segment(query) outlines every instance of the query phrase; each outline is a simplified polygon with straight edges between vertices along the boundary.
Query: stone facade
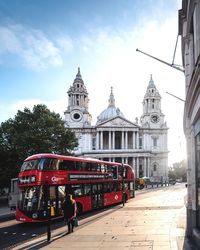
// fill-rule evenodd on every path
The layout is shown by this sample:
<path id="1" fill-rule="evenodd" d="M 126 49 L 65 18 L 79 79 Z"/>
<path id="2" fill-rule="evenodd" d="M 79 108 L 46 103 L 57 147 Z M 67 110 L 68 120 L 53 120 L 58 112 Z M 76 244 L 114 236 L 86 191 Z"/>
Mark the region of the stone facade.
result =
<path id="1" fill-rule="evenodd" d="M 179 35 L 181 35 L 182 41 L 182 55 L 183 65 L 185 69 L 185 83 L 186 99 L 184 111 L 184 128 L 187 144 L 187 154 L 188 172 L 187 176 L 188 180 L 187 214 L 187 235 L 195 240 L 198 247 L 196 248 L 200 249 L 200 0 L 182 0 L 182 8 L 179 12 Z"/>
<path id="2" fill-rule="evenodd" d="M 108 107 L 98 116 L 96 125 L 91 126 L 91 116 L 88 110 L 88 94 L 80 73 L 80 68 L 72 85 L 69 89 L 68 94 L 68 107 L 64 114 L 66 126 L 72 129 L 75 133 L 78 139 L 79 146 L 74 151 L 75 155 L 85 157 L 96 158 L 104 160 L 127 163 L 133 167 L 137 177 L 145 176 L 150 177 L 156 181 L 167 181 L 168 177 L 168 150 L 167 145 L 168 129 L 165 121 L 164 120 L 164 115 L 161 111 L 161 97 L 157 89 L 151 76 L 143 102 L 143 113 L 139 122 L 137 118 L 134 122 L 127 120 L 123 113 L 115 105 L 115 100 L 112 87 L 110 92 Z"/>

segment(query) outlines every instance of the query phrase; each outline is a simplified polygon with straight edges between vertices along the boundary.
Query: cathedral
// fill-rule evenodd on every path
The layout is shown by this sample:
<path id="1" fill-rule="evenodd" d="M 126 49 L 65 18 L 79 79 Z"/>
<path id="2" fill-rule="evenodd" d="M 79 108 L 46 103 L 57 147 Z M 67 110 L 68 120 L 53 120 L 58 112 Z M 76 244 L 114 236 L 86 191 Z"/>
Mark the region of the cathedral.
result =
<path id="1" fill-rule="evenodd" d="M 68 105 L 67 109 L 64 113 L 65 117 L 65 125 L 74 131 L 78 140 L 78 147 L 75 149 L 74 154 L 85 158 L 95 158 L 108 161 L 112 161 L 126 163 L 132 166 L 135 171 L 136 177 L 148 177 L 155 181 L 166 181 L 168 177 L 168 148 L 167 144 L 168 134 L 168 130 L 167 125 L 164 119 L 164 115 L 161 110 L 161 97 L 157 89 L 151 75 L 143 101 L 143 112 L 139 122 L 138 119 L 134 122 L 128 120 L 120 110 L 121 109 L 115 107 L 115 100 L 112 87 L 109 98 L 108 107 L 99 114 L 96 125 L 91 125 L 92 117 L 88 109 L 88 105 L 89 101 L 88 97 L 88 93 L 80 72 L 80 68 L 78 68 L 78 72 L 73 82 L 68 91 Z"/>

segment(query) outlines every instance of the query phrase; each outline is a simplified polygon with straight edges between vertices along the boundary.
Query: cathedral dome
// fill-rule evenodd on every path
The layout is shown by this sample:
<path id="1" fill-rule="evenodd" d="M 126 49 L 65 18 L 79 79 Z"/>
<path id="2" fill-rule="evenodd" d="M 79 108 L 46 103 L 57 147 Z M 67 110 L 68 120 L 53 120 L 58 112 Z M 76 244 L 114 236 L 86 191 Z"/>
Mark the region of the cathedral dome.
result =
<path id="1" fill-rule="evenodd" d="M 111 92 L 109 100 L 109 106 L 103 111 L 101 113 L 97 118 L 97 124 L 113 118 L 117 116 L 119 116 L 124 117 L 123 113 L 119 110 L 121 109 L 115 107 L 115 101 L 113 93 L 113 89 L 111 86 Z"/>

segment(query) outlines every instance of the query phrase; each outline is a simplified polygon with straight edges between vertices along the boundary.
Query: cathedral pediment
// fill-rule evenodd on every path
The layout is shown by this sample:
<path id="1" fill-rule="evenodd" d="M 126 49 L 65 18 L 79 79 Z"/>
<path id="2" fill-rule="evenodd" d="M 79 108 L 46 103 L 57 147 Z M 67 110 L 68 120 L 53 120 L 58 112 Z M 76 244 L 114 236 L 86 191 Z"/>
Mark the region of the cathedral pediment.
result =
<path id="1" fill-rule="evenodd" d="M 110 119 L 101 123 L 99 123 L 97 127 L 121 127 L 121 126 L 125 127 L 129 127 L 130 129 L 130 127 L 134 128 L 132 127 L 137 127 L 138 129 L 139 125 L 128 120 L 122 117 L 118 116 L 117 117 Z"/>

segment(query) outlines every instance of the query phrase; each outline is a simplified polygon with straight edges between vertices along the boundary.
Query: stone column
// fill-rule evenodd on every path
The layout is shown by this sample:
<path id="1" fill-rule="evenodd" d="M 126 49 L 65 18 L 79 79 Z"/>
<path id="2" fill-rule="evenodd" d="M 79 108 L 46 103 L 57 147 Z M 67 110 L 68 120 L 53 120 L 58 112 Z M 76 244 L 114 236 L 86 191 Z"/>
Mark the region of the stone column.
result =
<path id="1" fill-rule="evenodd" d="M 136 132 L 136 149 L 140 148 L 138 147 L 139 139 L 139 134 L 140 133 Z"/>
<path id="2" fill-rule="evenodd" d="M 128 133 L 129 132 L 125 131 L 125 149 L 128 149 Z"/>
<path id="3" fill-rule="evenodd" d="M 109 131 L 109 151 L 111 148 L 111 131 Z"/>
<path id="4" fill-rule="evenodd" d="M 98 151 L 99 147 L 99 132 L 97 130 L 96 137 L 96 148 Z"/>
<path id="5" fill-rule="evenodd" d="M 132 136 L 133 148 L 134 150 L 135 148 L 135 132 L 133 130 Z"/>
<path id="6" fill-rule="evenodd" d="M 100 131 L 100 149 L 103 149 L 103 131 Z"/>
<path id="7" fill-rule="evenodd" d="M 147 161 L 147 172 L 149 178 L 150 175 L 150 158 L 148 156 Z"/>
<path id="8" fill-rule="evenodd" d="M 148 158 L 144 157 L 144 176 L 147 176 L 147 159 Z"/>
<path id="9" fill-rule="evenodd" d="M 115 149 L 115 131 L 113 131 L 113 135 L 112 139 L 113 143 L 112 148 Z"/>
<path id="10" fill-rule="evenodd" d="M 124 149 L 124 131 L 122 131 L 121 134 L 121 139 L 122 137 L 121 144 L 121 149 Z"/>

